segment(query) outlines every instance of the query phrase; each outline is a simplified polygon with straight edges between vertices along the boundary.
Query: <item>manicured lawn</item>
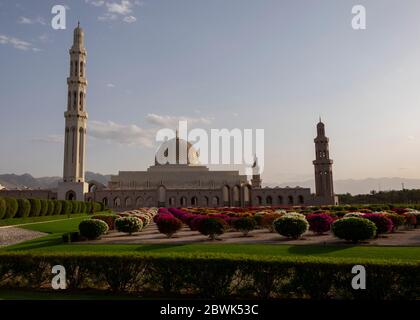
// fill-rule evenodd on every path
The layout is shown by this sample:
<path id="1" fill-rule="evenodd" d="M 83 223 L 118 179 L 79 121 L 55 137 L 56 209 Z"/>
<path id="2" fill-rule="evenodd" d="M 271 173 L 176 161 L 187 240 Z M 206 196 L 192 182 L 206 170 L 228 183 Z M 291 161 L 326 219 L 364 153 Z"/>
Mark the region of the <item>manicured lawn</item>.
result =
<path id="1" fill-rule="evenodd" d="M 86 253 L 138 254 L 151 253 L 155 254 L 164 253 L 227 253 L 234 255 L 240 255 L 283 256 L 303 256 L 349 258 L 357 258 L 395 260 L 420 261 L 420 247 L 350 246 L 351 245 L 336 246 L 291 245 L 279 244 L 224 244 L 220 242 L 213 244 L 151 245 L 123 244 L 63 244 L 61 238 L 62 234 L 66 232 L 78 231 L 78 224 L 87 216 L 81 216 L 74 219 L 62 220 L 47 223 L 43 223 L 24 226 L 27 229 L 50 233 L 50 235 L 1 249 L 0 251 L 29 251 L 33 253 L 52 253 L 56 252 L 77 253 Z"/>
<path id="2" fill-rule="evenodd" d="M 22 224 L 42 222 L 60 220 L 67 220 L 69 217 L 66 215 L 58 215 L 56 216 L 43 216 L 35 217 L 19 218 L 15 218 L 0 220 L 0 227 L 3 226 L 9 226 Z M 81 217 L 86 217 L 89 215 L 85 214 L 73 214 L 69 216 L 71 217 L 69 218 Z"/>

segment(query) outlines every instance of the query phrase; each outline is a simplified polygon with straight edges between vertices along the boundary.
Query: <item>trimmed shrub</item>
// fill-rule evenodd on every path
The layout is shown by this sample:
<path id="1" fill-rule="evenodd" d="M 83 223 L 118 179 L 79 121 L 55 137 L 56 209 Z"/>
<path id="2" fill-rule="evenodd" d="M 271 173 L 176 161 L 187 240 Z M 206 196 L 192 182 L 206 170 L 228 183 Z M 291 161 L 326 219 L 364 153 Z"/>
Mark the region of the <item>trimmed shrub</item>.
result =
<path id="1" fill-rule="evenodd" d="M 135 217 L 123 217 L 115 220 L 115 228 L 120 232 L 129 233 L 127 234 L 132 235 L 133 233 L 141 231 L 143 224 L 142 220 Z"/>
<path id="2" fill-rule="evenodd" d="M 48 212 L 48 200 L 44 199 L 42 199 L 40 200 L 41 204 L 41 207 L 40 216 L 46 216 Z"/>
<path id="3" fill-rule="evenodd" d="M 61 200 L 62 207 L 61 214 L 64 215 L 68 215 L 72 213 L 72 202 L 68 200 Z"/>
<path id="4" fill-rule="evenodd" d="M 86 219 L 88 220 L 83 220 L 79 225 L 79 231 L 82 236 L 88 238 L 86 239 L 93 240 L 98 239 L 101 235 L 105 234 L 108 230 L 108 226 L 105 222 L 101 220 L 91 219 Z"/>
<path id="5" fill-rule="evenodd" d="M 0 219 L 3 219 L 5 215 L 6 211 L 6 207 L 7 207 L 6 201 L 2 198 L 0 198 Z"/>
<path id="6" fill-rule="evenodd" d="M 48 210 L 47 215 L 50 216 L 54 214 L 54 206 L 55 202 L 52 200 L 48 200 Z"/>
<path id="7" fill-rule="evenodd" d="M 115 221 L 120 217 L 117 215 L 93 215 L 92 218 L 93 219 L 101 220 L 107 223 L 109 230 L 114 230 L 115 228 Z"/>
<path id="8" fill-rule="evenodd" d="M 377 228 L 375 224 L 371 221 L 367 219 L 363 218 L 355 217 L 351 217 L 347 218 L 343 218 L 336 221 L 332 225 L 332 230 L 335 236 L 342 239 L 356 243 L 359 241 L 367 240 L 372 238 L 376 236 Z"/>
<path id="9" fill-rule="evenodd" d="M 212 240 L 216 239 L 217 236 L 222 234 L 225 232 L 227 225 L 225 221 L 221 219 L 217 218 L 206 218 L 201 221 L 198 226 L 198 231 L 202 234 L 208 236 Z"/>
<path id="10" fill-rule="evenodd" d="M 20 217 L 25 218 L 29 216 L 31 210 L 31 206 L 29 200 L 25 199 L 18 199 L 18 210 L 16 216 L 16 217 Z"/>
<path id="11" fill-rule="evenodd" d="M 31 208 L 30 213 L 30 217 L 35 217 L 40 215 L 41 209 L 41 201 L 38 199 L 29 199 Z"/>
<path id="12" fill-rule="evenodd" d="M 189 226 L 192 231 L 198 231 L 200 225 L 203 220 L 208 219 L 208 217 L 204 215 L 198 215 L 189 221 Z"/>
<path id="13" fill-rule="evenodd" d="M 92 208 L 91 213 L 93 213 L 100 212 L 102 207 L 102 204 L 98 202 L 92 202 Z"/>
<path id="14" fill-rule="evenodd" d="M 13 218 L 14 218 L 17 213 L 18 209 L 18 203 L 16 199 L 14 198 L 5 198 L 6 204 L 6 210 L 4 218 L 6 219 Z"/>
<path id="15" fill-rule="evenodd" d="M 284 216 L 273 222 L 275 229 L 279 234 L 292 239 L 297 239 L 308 230 L 309 226 L 308 222 L 300 217 L 296 216 Z"/>
<path id="16" fill-rule="evenodd" d="M 176 218 L 171 214 L 163 214 L 163 217 L 159 218 L 156 223 L 158 228 L 159 232 L 166 235 L 169 239 L 170 238 L 183 227 L 183 223 L 180 219 Z"/>
<path id="17" fill-rule="evenodd" d="M 334 220 L 333 219 L 330 215 L 326 214 L 311 214 L 306 217 L 306 218 L 309 224 L 309 230 L 320 235 L 331 230 L 331 225 L 332 224 Z"/>
<path id="18" fill-rule="evenodd" d="M 398 214 L 392 213 L 386 213 L 385 216 L 391 220 L 393 224 L 392 232 L 393 232 L 399 228 L 400 226 L 404 225 L 405 220 L 404 216 Z"/>
<path id="19" fill-rule="evenodd" d="M 79 213 L 85 213 L 86 211 L 86 202 L 80 202 L 80 206 L 78 214 Z"/>
<path id="20" fill-rule="evenodd" d="M 273 214 L 265 214 L 261 222 L 261 225 L 266 228 L 271 232 L 273 232 L 275 231 L 273 223 L 278 219 L 284 215 L 279 213 L 275 213 Z"/>
<path id="21" fill-rule="evenodd" d="M 62 202 L 58 200 L 53 200 L 54 204 L 54 210 L 53 215 L 60 215 L 62 212 Z"/>
<path id="22" fill-rule="evenodd" d="M 377 228 L 377 230 L 376 235 L 390 232 L 393 228 L 393 224 L 391 219 L 382 214 L 365 214 L 363 218 L 368 219 L 373 222 L 374 222 Z"/>
<path id="23" fill-rule="evenodd" d="M 415 227 L 417 224 L 417 215 L 415 213 L 411 212 L 406 212 L 405 214 L 404 212 L 405 222 L 405 226 L 408 228 Z"/>
<path id="24" fill-rule="evenodd" d="M 85 213 L 91 213 L 92 207 L 92 202 L 89 201 L 87 202 L 86 203 Z"/>
<path id="25" fill-rule="evenodd" d="M 256 220 L 250 217 L 243 217 L 245 218 L 241 218 L 233 220 L 232 223 L 233 228 L 234 228 L 239 231 L 242 232 L 243 236 L 247 236 L 249 232 L 255 229 L 257 225 Z"/>
<path id="26" fill-rule="evenodd" d="M 73 200 L 69 201 L 71 202 L 71 214 L 74 214 L 79 212 L 79 208 L 80 204 L 78 201 Z"/>

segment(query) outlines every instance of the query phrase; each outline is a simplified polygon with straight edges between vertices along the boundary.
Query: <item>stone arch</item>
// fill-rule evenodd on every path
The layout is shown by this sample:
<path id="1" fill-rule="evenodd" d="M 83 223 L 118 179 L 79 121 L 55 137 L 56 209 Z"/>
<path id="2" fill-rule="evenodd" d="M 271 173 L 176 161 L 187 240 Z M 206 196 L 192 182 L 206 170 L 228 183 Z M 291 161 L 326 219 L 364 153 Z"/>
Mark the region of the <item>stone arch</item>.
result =
<path id="1" fill-rule="evenodd" d="M 282 205 L 284 201 L 282 196 L 280 194 L 277 199 L 278 200 L 278 204 L 281 205 Z"/>
<path id="2" fill-rule="evenodd" d="M 114 207 L 116 208 L 120 208 L 121 206 L 121 199 L 119 197 L 115 197 L 113 201 Z"/>
<path id="3" fill-rule="evenodd" d="M 70 190 L 66 192 L 65 199 L 68 200 L 76 200 L 76 193 L 72 190 Z"/>
<path id="4" fill-rule="evenodd" d="M 260 196 L 256 196 L 255 200 L 256 198 L 256 204 L 259 206 L 263 205 L 262 204 L 262 197 Z"/>
<path id="5" fill-rule="evenodd" d="M 188 199 L 184 196 L 183 195 L 180 199 L 180 206 L 182 207 L 186 207 L 188 205 L 187 200 Z"/>
<path id="6" fill-rule="evenodd" d="M 232 190 L 233 206 L 238 207 L 242 206 L 241 205 L 240 187 L 236 185 L 232 188 Z"/>
<path id="7" fill-rule="evenodd" d="M 165 206 L 166 200 L 166 189 L 162 184 L 158 189 L 158 200 L 159 206 Z"/>
<path id="8" fill-rule="evenodd" d="M 289 205 L 293 205 L 294 203 L 294 199 L 292 195 L 289 195 L 288 198 L 288 203 Z"/>
<path id="9" fill-rule="evenodd" d="M 196 207 L 194 206 L 198 206 L 198 198 L 195 196 L 194 195 L 191 199 L 191 206 Z"/>
<path id="10" fill-rule="evenodd" d="M 204 198 L 204 205 L 205 207 L 209 207 L 209 197 L 205 196 L 204 196 L 203 200 Z"/>
<path id="11" fill-rule="evenodd" d="M 108 199 L 109 198 L 105 197 L 102 199 L 102 203 L 106 206 L 108 206 Z"/>
<path id="12" fill-rule="evenodd" d="M 272 196 L 268 195 L 266 198 L 266 204 L 270 206 L 274 203 L 273 202 Z"/>
<path id="13" fill-rule="evenodd" d="M 244 204 L 245 206 L 249 206 L 250 205 L 251 193 L 251 186 L 247 184 L 243 186 L 243 194 Z"/>
<path id="14" fill-rule="evenodd" d="M 170 197 L 169 200 L 169 206 L 171 207 L 175 207 L 176 205 L 176 198 L 174 197 Z"/>
<path id="15" fill-rule="evenodd" d="M 299 195 L 298 198 L 298 203 L 300 204 L 304 204 L 304 196 L 303 195 Z"/>
<path id="16" fill-rule="evenodd" d="M 228 185 L 224 185 L 222 188 L 223 198 L 223 202 L 224 206 L 230 206 L 230 187 Z"/>
<path id="17" fill-rule="evenodd" d="M 137 196 L 136 203 L 136 207 L 140 208 L 144 206 L 144 201 L 143 197 L 139 196 L 138 198 Z"/>
<path id="18" fill-rule="evenodd" d="M 212 198 L 212 206 L 215 207 L 219 206 L 219 197 L 215 196 Z"/>
<path id="19" fill-rule="evenodd" d="M 124 203 L 125 201 L 125 207 L 128 208 L 132 207 L 132 198 L 128 196 L 127 198 L 126 196 Z"/>

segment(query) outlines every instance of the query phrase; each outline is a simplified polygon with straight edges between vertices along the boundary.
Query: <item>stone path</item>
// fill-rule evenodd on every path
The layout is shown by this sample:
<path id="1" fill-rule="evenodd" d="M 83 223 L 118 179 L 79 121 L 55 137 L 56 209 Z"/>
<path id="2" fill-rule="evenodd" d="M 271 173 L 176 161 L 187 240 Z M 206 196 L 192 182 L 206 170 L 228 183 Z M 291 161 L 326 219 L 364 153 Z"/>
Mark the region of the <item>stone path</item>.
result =
<path id="1" fill-rule="evenodd" d="M 9 228 L 4 228 L 0 229 L 0 246 L 6 246 L 11 245 L 30 240 L 41 237 L 46 235 L 47 234 L 41 232 L 29 230 L 24 229 L 16 227 L 7 227 Z"/>
<path id="2" fill-rule="evenodd" d="M 189 227 L 185 227 L 177 233 L 174 237 L 169 239 L 164 235 L 158 232 L 156 225 L 152 225 L 141 232 L 130 236 L 125 234 L 114 231 L 104 236 L 100 240 L 89 242 L 90 243 L 115 244 L 175 244 L 198 243 L 211 243 L 215 244 L 219 243 L 223 244 L 230 243 L 252 243 L 279 244 L 302 245 L 346 245 L 345 241 L 335 238 L 331 233 L 319 236 L 309 232 L 305 234 L 301 239 L 295 240 L 290 240 L 276 233 L 271 233 L 264 229 L 256 230 L 250 232 L 249 236 L 245 237 L 239 232 L 228 232 L 219 237 L 224 241 L 211 241 L 206 237 L 195 231 L 190 231 Z M 403 228 L 394 233 L 385 235 L 361 244 L 364 245 L 407 246 L 420 246 L 420 229 L 414 229 L 406 230 Z"/>

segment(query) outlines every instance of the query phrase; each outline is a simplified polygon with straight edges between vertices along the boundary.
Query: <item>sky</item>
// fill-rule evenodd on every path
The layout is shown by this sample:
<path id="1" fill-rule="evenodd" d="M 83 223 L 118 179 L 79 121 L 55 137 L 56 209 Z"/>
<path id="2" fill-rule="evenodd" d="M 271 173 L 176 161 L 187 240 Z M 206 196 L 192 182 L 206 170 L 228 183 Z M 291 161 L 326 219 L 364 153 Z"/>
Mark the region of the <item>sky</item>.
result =
<path id="1" fill-rule="evenodd" d="M 87 170 L 107 174 L 115 174 L 120 170 L 144 170 L 154 162 L 154 132 L 161 127 L 174 127 L 178 119 L 187 119 L 192 127 L 223 129 L 264 129 L 265 134 L 263 179 L 267 182 L 303 181 L 313 178 L 314 139 L 319 115 L 326 126 L 335 179 L 360 179 L 370 177 L 393 177 L 420 178 L 420 19 L 420 0 L 357 0 L 216 0 L 208 1 L 186 0 L 132 0 L 12 1 L 0 0 L 0 173 L 28 173 L 37 176 L 62 176 L 63 156 L 64 111 L 66 107 L 69 54 L 73 30 L 79 20 L 85 32 L 88 88 L 87 99 L 88 123 Z M 54 30 L 51 26 L 51 8 L 57 4 L 66 5 L 66 30 Z M 353 18 L 352 7 L 359 4 L 366 6 L 366 30 L 353 30 L 351 23 Z"/>

